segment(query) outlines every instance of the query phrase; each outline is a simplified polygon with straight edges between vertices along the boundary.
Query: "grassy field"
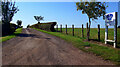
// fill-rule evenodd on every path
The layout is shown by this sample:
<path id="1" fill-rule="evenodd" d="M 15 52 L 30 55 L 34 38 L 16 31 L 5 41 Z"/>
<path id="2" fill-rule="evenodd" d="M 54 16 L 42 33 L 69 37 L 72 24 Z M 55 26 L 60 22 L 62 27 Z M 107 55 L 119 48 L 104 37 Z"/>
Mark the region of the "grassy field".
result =
<path id="1" fill-rule="evenodd" d="M 119 49 L 115 49 L 111 47 L 103 46 L 96 44 L 92 44 L 88 42 L 84 42 L 83 39 L 84 38 L 72 36 L 71 35 L 67 35 L 63 33 L 55 32 L 50 32 L 38 29 L 36 29 L 36 30 L 46 33 L 59 37 L 67 41 L 67 42 L 71 42 L 74 46 L 86 52 L 90 52 L 95 54 L 96 55 L 101 57 L 105 60 L 109 60 L 116 64 L 116 65 L 120 65 L 120 50 Z M 91 47 L 87 49 L 85 47 Z"/>
<path id="2" fill-rule="evenodd" d="M 97 40 L 98 38 L 98 32 L 97 28 L 91 28 L 90 35 L 90 39 L 92 39 Z M 102 28 L 100 30 L 100 41 L 104 43 L 105 35 L 105 30 L 106 29 Z M 82 29 L 80 28 L 75 28 L 74 31 L 76 33 L 74 33 L 76 37 L 82 37 Z M 108 39 L 113 40 L 114 40 L 114 29 L 111 29 L 111 27 L 108 31 Z M 117 34 L 118 38 L 117 39 L 118 46 L 120 46 L 120 29 L 119 27 Z M 68 31 L 68 35 L 72 35 L 72 28 L 68 28 L 67 31 Z M 86 29 L 84 27 L 84 37 L 86 40 L 87 34 Z M 66 33 L 66 29 L 64 27 L 62 30 L 63 32 L 61 33 Z M 58 29 L 59 31 L 61 30 L 59 29 Z M 111 42 L 110 44 L 112 44 Z"/>
<path id="3" fill-rule="evenodd" d="M 16 37 L 16 35 L 20 34 L 22 32 L 22 28 L 18 28 L 20 29 L 16 29 L 16 33 L 15 31 L 14 34 L 6 36 L 0 37 L 0 42 L 2 42 L 10 39 Z"/>

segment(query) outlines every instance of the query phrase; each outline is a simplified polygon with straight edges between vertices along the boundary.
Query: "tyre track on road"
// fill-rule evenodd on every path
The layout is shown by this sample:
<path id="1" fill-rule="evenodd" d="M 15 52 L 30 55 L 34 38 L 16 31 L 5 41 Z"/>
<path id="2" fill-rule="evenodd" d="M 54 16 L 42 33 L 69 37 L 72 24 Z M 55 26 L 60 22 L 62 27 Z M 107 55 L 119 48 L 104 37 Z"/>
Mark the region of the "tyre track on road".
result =
<path id="1" fill-rule="evenodd" d="M 29 28 L 27 29 L 23 29 L 22 34 L 21 34 L 15 38 L 14 38 L 3 43 L 3 51 L 2 49 L 3 55 L 2 54 L 3 58 L 3 65 L 114 65 L 111 62 L 105 61 L 100 58 L 97 57 L 91 54 L 86 53 L 82 51 L 77 48 L 75 48 L 72 44 L 65 41 L 55 36 L 50 35 L 45 33 L 34 30 L 34 29 Z"/>

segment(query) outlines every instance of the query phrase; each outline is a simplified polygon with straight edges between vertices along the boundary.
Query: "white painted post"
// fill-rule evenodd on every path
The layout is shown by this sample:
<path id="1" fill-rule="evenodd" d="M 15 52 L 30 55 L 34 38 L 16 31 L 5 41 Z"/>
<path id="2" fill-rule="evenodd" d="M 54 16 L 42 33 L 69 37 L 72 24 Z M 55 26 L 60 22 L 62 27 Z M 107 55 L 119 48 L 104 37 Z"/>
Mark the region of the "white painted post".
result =
<path id="1" fill-rule="evenodd" d="M 117 20 L 118 16 L 117 18 L 117 12 L 113 12 L 113 13 L 106 14 L 107 16 L 107 18 L 105 22 L 106 22 L 105 25 L 106 26 L 105 31 L 105 44 L 107 44 L 107 41 L 115 43 L 113 45 L 114 48 L 116 48 L 117 44 L 117 25 L 118 21 Z M 114 26 L 114 40 L 108 40 L 108 26 Z M 109 18 L 113 17 L 112 18 L 112 19 Z M 112 21 L 109 21 L 110 20 Z"/>
<path id="2" fill-rule="evenodd" d="M 107 44 L 108 34 L 108 27 L 109 26 L 105 25 L 106 26 L 105 31 L 105 44 Z"/>

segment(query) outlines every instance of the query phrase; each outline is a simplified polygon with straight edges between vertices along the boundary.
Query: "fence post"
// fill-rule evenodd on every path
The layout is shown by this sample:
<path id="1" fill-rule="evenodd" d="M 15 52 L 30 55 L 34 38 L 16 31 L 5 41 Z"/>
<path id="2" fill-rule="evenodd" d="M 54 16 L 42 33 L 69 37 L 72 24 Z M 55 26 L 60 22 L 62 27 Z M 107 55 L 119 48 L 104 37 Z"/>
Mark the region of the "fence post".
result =
<path id="1" fill-rule="evenodd" d="M 72 25 L 72 34 L 74 37 L 74 25 Z"/>
<path id="2" fill-rule="evenodd" d="M 60 32 L 62 32 L 62 23 L 60 26 Z"/>
<path id="3" fill-rule="evenodd" d="M 84 28 L 82 23 L 82 37 L 84 37 Z"/>
<path id="4" fill-rule="evenodd" d="M 86 24 L 86 31 L 88 31 L 88 21 Z"/>
<path id="5" fill-rule="evenodd" d="M 87 40 L 89 36 L 88 35 L 88 21 L 86 24 L 86 34 L 87 32 L 86 36 L 87 34 Z"/>
<path id="6" fill-rule="evenodd" d="M 98 41 L 100 41 L 100 25 L 98 23 Z"/>
<path id="7" fill-rule="evenodd" d="M 58 25 L 56 25 L 57 33 L 58 31 Z"/>
<path id="8" fill-rule="evenodd" d="M 66 34 L 68 34 L 67 31 L 67 23 L 66 26 Z"/>
<path id="9" fill-rule="evenodd" d="M 117 46 L 117 26 L 118 20 L 117 22 L 118 17 L 117 19 L 117 13 L 115 13 L 116 15 L 116 19 L 114 27 L 114 42 L 115 40 L 114 44 L 114 48 L 118 47 Z"/>

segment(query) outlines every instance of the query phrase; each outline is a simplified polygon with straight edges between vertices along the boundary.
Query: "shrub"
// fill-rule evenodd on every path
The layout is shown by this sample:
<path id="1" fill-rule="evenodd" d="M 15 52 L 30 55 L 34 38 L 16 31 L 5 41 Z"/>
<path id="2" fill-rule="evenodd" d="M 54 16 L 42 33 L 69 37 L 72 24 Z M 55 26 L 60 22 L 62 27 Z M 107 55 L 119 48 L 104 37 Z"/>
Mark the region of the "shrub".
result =
<path id="1" fill-rule="evenodd" d="M 10 29 L 11 33 L 14 33 L 17 28 L 17 25 L 13 23 L 10 23 Z"/>
<path id="2" fill-rule="evenodd" d="M 120 26 L 117 27 L 120 28 Z"/>

